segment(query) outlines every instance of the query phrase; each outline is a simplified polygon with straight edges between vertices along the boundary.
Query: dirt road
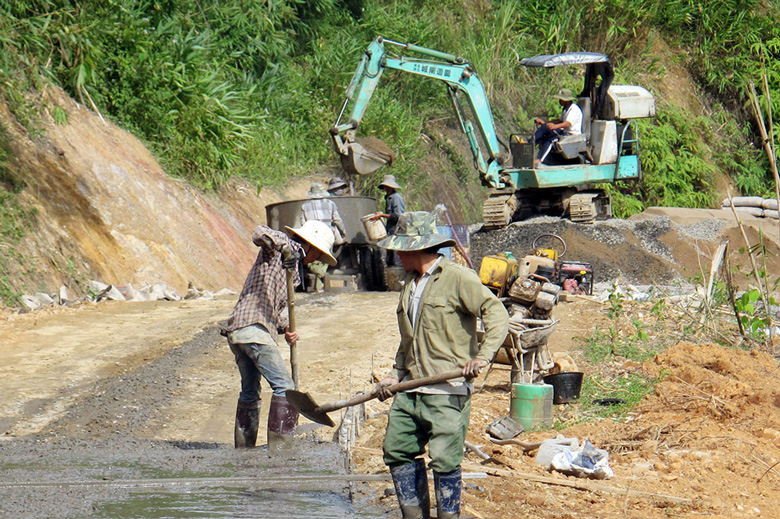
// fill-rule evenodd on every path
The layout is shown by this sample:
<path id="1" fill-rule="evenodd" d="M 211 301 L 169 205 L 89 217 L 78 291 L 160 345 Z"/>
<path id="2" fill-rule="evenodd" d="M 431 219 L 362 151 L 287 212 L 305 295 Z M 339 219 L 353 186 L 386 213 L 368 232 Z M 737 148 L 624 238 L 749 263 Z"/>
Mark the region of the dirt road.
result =
<path id="1" fill-rule="evenodd" d="M 179 355 L 174 379 L 137 381 L 148 386 L 147 409 L 123 409 L 120 416 L 89 431 L 89 435 L 101 435 L 134 419 L 132 433 L 143 438 L 227 443 L 232 437 L 232 420 L 240 379 L 227 343 L 213 329 L 230 314 L 236 296 L 211 300 L 201 299 L 173 302 L 118 303 L 85 304 L 71 309 L 52 309 L 32 314 L 6 314 L 0 324 L 0 389 L 7 397 L 0 404 L 0 429 L 4 440 L 50 431 L 53 427 L 69 429 L 67 434 L 82 435 L 86 432 L 75 428 L 71 418 L 83 400 L 95 396 L 96 389 L 113 380 L 129 381 L 145 366 L 151 365 L 197 336 L 204 345 L 202 350 Z M 358 293 L 345 295 L 298 295 L 297 314 L 301 338 L 299 349 L 301 386 L 326 398 L 339 398 L 364 388 L 370 379 L 372 368 L 382 373 L 388 368 L 394 346 L 396 293 Z M 287 359 L 289 352 L 285 346 L 283 353 Z M 262 396 L 270 395 L 266 386 Z"/>
<path id="2" fill-rule="evenodd" d="M 72 488 L 63 494 L 55 488 L 23 487 L 31 482 L 50 481 L 69 482 L 135 480 L 147 483 L 149 478 L 223 477 L 310 474 L 312 468 L 345 471 L 337 448 L 322 448 L 317 439 L 329 440 L 335 430 L 319 428 L 299 452 L 311 453 L 280 465 L 267 459 L 260 448 L 252 454 L 232 449 L 232 425 L 240 378 L 227 344 L 217 332 L 219 323 L 230 313 L 236 296 L 215 299 L 130 303 L 118 302 L 86 303 L 70 308 L 53 308 L 30 314 L 0 314 L 0 429 L 0 466 L 4 467 L 0 484 L 0 512 L 32 511 L 32 517 L 83 517 L 87 508 L 93 517 L 148 517 L 156 506 L 169 511 L 172 517 L 190 517 L 200 512 L 215 518 L 215 509 L 228 506 L 226 517 L 264 517 L 263 496 L 238 499 L 230 488 L 212 497 L 212 501 L 188 500 L 174 492 L 139 494 L 137 488 Z M 323 402 L 345 397 L 372 386 L 372 373 L 382 376 L 389 370 L 397 343 L 395 315 L 397 293 L 362 293 L 346 294 L 298 294 L 296 309 L 301 338 L 299 349 L 301 387 Z M 374 492 L 354 493 L 339 485 L 316 483 L 316 492 L 324 492 L 329 505 L 318 516 L 300 493 L 296 491 L 284 495 L 280 507 L 266 517 L 373 517 L 393 504 L 356 504 L 362 499 L 373 500 Z M 556 349 L 570 343 L 575 328 L 562 323 Z M 263 438 L 267 405 L 262 408 L 259 438 Z M 267 402 L 271 393 L 263 386 L 263 398 Z M 307 510 L 306 515 L 295 515 L 301 506 Z"/>

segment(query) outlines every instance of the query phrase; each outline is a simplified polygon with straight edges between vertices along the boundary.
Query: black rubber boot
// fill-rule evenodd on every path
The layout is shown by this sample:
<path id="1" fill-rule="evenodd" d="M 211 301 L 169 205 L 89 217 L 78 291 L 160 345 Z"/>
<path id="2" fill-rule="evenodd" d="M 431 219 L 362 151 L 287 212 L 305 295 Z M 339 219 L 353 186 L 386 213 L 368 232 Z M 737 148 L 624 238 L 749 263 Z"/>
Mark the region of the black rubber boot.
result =
<path id="1" fill-rule="evenodd" d="M 418 458 L 414 463 L 392 466 L 390 470 L 402 514 L 403 519 L 430 519 L 430 501 L 427 474 L 424 459 Z"/>
<path id="2" fill-rule="evenodd" d="M 269 411 L 267 430 L 267 437 L 269 449 L 273 448 L 280 449 L 288 446 L 291 442 L 298 420 L 298 412 L 283 395 L 272 395 Z"/>
<path id="3" fill-rule="evenodd" d="M 259 423 L 259 412 L 261 405 L 261 399 L 255 401 L 247 402 L 239 400 L 237 406 L 234 431 L 234 446 L 237 448 L 250 448 L 255 447 Z"/>
<path id="4" fill-rule="evenodd" d="M 456 519 L 460 517 L 460 510 L 462 483 L 462 476 L 461 469 L 459 468 L 454 471 L 447 473 L 438 473 L 434 471 L 434 477 L 435 491 L 437 503 L 437 519 Z"/>

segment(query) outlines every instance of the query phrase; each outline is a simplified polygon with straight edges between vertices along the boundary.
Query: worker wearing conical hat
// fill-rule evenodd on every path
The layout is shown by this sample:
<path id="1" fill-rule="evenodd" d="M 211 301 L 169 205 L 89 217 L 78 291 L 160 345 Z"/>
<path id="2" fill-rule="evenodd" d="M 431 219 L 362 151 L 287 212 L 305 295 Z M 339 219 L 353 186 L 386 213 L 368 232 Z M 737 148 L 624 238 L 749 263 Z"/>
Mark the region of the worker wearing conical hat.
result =
<path id="1" fill-rule="evenodd" d="M 333 177 L 329 179 L 327 189 L 328 193 L 332 196 L 344 196 L 346 193 L 346 189 L 349 185 L 342 178 L 338 177 Z"/>
<path id="2" fill-rule="evenodd" d="M 262 225 L 255 228 L 252 237 L 253 243 L 259 247 L 258 255 L 247 277 L 238 301 L 223 332 L 234 355 L 241 377 L 241 390 L 238 401 L 235 421 L 234 436 L 235 447 L 255 447 L 258 430 L 261 376 L 268 382 L 273 392 L 270 404 L 267 429 L 269 445 L 293 434 L 299 413 L 285 399 L 286 391 L 296 388 L 282 358 L 276 341 L 278 334 L 283 334 L 288 343 L 292 344 L 298 341 L 298 334 L 290 329 L 285 309 L 287 304 L 286 268 L 294 272 L 294 284 L 299 285 L 298 263 L 309 264 L 319 259 L 335 267 L 336 261 L 332 254 L 333 234 L 327 225 L 319 221 L 306 221 L 300 228 L 286 228 L 289 235 Z"/>

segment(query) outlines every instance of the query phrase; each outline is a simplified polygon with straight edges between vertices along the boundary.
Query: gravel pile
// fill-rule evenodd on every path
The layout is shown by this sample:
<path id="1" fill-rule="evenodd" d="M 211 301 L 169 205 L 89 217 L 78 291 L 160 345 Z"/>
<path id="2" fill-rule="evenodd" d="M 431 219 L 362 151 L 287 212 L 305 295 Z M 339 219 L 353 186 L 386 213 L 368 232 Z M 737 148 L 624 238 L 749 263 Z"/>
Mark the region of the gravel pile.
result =
<path id="1" fill-rule="evenodd" d="M 726 221 L 718 219 L 708 219 L 690 225 L 678 226 L 678 232 L 681 238 L 690 238 L 696 240 L 709 241 L 713 241 L 717 239 L 720 231 L 726 225 Z"/>
<path id="2" fill-rule="evenodd" d="M 638 220 L 624 220 L 614 219 L 588 224 L 577 223 L 555 217 L 540 217 L 514 223 L 502 229 L 472 232 L 470 239 L 470 254 L 476 268 L 480 265 L 482 257 L 510 250 L 517 259 L 521 258 L 532 251 L 534 239 L 542 234 L 549 233 L 560 235 L 566 240 L 569 249 L 563 259 L 588 261 L 593 264 L 597 280 L 606 282 L 618 279 L 630 283 L 673 283 L 681 280 L 671 246 L 662 239 L 670 235 L 685 242 L 716 239 L 723 222 L 707 221 L 683 227 L 674 224 L 668 215 Z M 548 246 L 556 243 L 547 237 L 537 245 Z"/>

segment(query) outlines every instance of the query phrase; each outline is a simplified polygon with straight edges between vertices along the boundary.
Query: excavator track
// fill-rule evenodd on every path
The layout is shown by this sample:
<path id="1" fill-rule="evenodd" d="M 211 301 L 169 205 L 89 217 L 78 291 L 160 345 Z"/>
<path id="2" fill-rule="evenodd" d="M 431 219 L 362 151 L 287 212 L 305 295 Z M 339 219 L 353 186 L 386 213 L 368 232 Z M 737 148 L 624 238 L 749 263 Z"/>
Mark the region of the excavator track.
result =
<path id="1" fill-rule="evenodd" d="M 611 217 L 611 199 L 604 191 L 584 191 L 572 195 L 568 202 L 568 209 L 570 218 L 573 222 L 588 223 L 593 223 L 597 219 L 603 219 Z"/>
<path id="2" fill-rule="evenodd" d="M 516 198 L 512 195 L 501 195 L 499 196 L 492 196 L 483 203 L 483 208 L 482 215 L 484 228 L 489 229 L 501 228 L 507 226 L 511 221 L 516 208 Z"/>

